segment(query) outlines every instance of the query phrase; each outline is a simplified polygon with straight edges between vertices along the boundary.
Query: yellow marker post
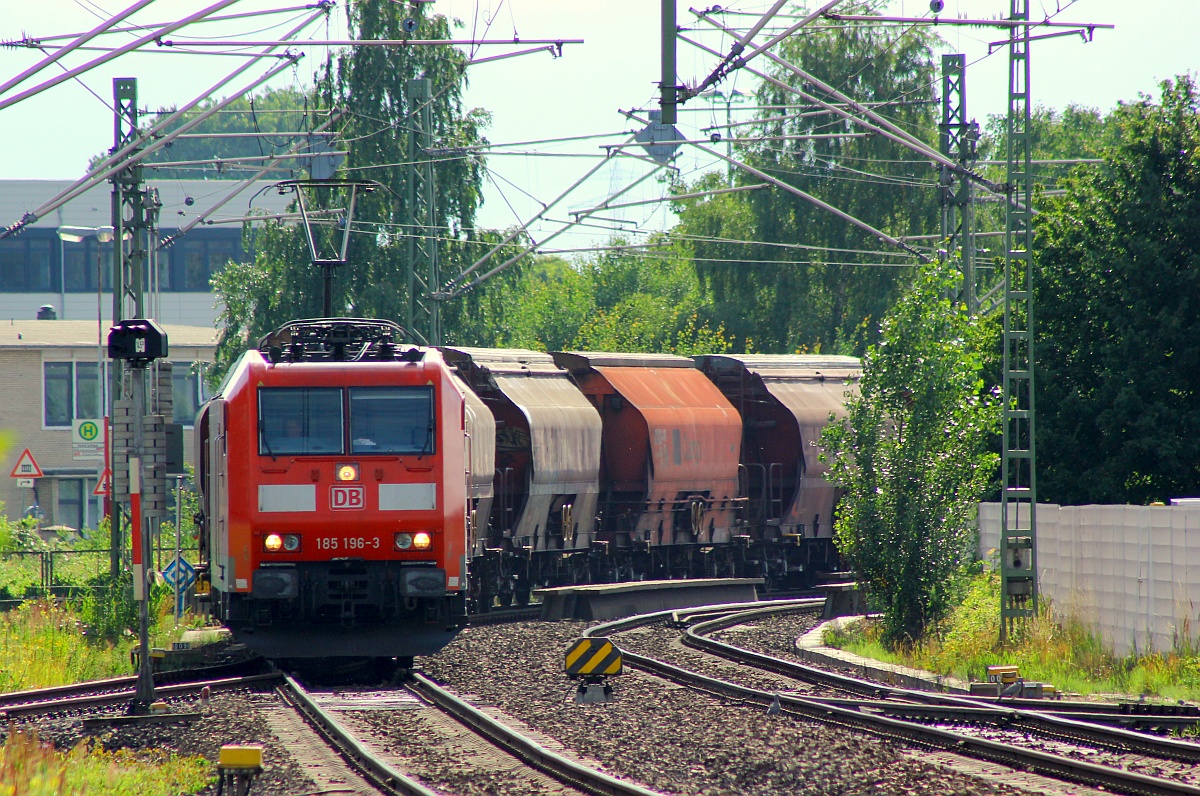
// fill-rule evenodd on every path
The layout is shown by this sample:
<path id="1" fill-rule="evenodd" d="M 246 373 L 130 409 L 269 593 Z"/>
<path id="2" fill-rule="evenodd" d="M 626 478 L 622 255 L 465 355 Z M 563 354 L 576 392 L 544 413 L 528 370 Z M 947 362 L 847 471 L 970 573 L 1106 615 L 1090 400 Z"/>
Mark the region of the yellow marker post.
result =
<path id="1" fill-rule="evenodd" d="M 582 638 L 576 640 L 565 654 L 565 672 L 571 677 L 598 675 L 609 676 L 622 674 L 623 662 L 620 650 L 607 638 Z"/>
<path id="2" fill-rule="evenodd" d="M 565 671 L 572 679 L 583 678 L 576 695 L 575 702 L 594 703 L 611 701 L 614 689 L 606 682 L 607 677 L 623 674 L 623 658 L 620 650 L 608 638 L 581 638 L 573 642 L 565 656 Z"/>

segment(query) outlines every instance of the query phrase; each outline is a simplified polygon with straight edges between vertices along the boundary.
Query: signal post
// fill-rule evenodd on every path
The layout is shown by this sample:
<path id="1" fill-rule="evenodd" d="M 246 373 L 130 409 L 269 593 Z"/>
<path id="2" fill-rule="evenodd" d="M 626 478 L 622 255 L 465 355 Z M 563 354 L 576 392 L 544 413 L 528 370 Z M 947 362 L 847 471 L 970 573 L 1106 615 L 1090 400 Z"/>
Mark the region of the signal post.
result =
<path id="1" fill-rule="evenodd" d="M 145 416 L 146 374 L 151 363 L 168 355 L 168 339 L 166 334 L 152 319 L 119 320 L 111 329 L 108 338 L 108 351 L 110 359 L 123 361 L 130 371 L 132 383 L 132 410 L 126 420 L 131 427 L 131 443 L 128 450 L 128 486 L 132 532 L 131 541 L 134 598 L 139 602 L 139 667 L 136 691 L 128 712 L 136 714 L 148 712 L 154 700 L 154 688 L 149 645 L 148 566 L 151 547 L 149 531 L 142 502 L 143 461 L 145 445 L 143 423 Z"/>

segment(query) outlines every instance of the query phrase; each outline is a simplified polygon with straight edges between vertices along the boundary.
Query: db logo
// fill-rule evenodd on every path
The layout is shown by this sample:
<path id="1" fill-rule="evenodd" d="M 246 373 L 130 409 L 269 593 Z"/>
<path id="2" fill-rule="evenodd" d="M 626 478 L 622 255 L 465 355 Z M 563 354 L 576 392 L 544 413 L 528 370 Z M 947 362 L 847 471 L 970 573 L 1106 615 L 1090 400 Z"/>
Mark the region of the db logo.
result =
<path id="1" fill-rule="evenodd" d="M 330 505 L 332 510 L 361 510 L 365 508 L 365 488 L 359 484 L 354 486 L 331 486 Z"/>

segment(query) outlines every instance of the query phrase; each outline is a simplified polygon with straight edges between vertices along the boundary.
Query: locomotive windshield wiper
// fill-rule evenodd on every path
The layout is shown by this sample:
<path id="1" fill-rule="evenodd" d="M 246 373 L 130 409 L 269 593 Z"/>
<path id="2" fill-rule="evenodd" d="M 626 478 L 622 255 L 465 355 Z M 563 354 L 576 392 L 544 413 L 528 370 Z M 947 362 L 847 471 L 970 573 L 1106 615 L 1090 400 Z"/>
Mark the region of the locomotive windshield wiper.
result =
<path id="1" fill-rule="evenodd" d="M 261 416 L 258 421 L 258 428 L 263 445 L 267 452 L 271 457 L 273 461 L 278 460 L 272 449 L 266 432 L 264 419 Z"/>
<path id="2" fill-rule="evenodd" d="M 418 460 L 431 452 L 430 448 L 433 436 L 434 429 L 432 419 L 431 419 L 425 430 L 425 438 L 421 450 L 418 454 Z"/>

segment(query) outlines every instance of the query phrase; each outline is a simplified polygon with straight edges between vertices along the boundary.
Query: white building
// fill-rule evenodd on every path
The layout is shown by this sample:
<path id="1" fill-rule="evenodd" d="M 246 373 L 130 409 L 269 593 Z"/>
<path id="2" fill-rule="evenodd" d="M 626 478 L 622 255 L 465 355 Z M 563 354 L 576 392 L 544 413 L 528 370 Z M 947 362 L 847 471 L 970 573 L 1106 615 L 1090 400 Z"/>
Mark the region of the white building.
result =
<path id="1" fill-rule="evenodd" d="M 17 519 L 36 502 L 48 524 L 68 525 L 73 528 L 95 527 L 101 514 L 101 499 L 93 494 L 105 465 L 102 459 L 77 460 L 73 442 L 73 420 L 101 419 L 107 398 L 107 376 L 97 385 L 96 373 L 108 373 L 107 351 L 99 348 L 96 321 L 4 320 L 0 322 L 0 383 L 4 387 L 0 406 L 0 500 L 9 519 Z M 173 420 L 183 426 L 184 457 L 191 461 L 193 422 L 200 402 L 207 398 L 203 378 L 204 368 L 213 361 L 216 339 L 214 328 L 165 324 L 172 368 Z M 45 475 L 34 480 L 32 486 L 22 486 L 20 478 L 8 477 L 27 448 Z M 106 345 L 108 328 L 103 328 L 100 340 Z"/>

